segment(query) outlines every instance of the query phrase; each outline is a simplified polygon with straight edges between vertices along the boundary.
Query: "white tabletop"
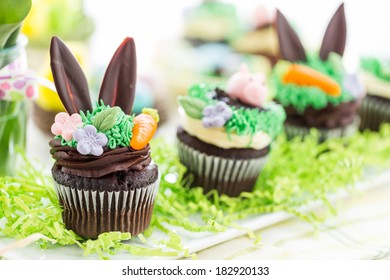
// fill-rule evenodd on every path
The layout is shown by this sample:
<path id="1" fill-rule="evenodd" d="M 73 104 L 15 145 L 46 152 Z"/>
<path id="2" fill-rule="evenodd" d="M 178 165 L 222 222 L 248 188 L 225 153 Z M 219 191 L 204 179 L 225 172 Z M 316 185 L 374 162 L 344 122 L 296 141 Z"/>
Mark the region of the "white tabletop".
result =
<path id="1" fill-rule="evenodd" d="M 296 218 L 292 218 L 258 231 L 262 238 L 261 245 L 254 245 L 252 240 L 245 236 L 234 239 L 204 250 L 198 253 L 198 259 L 233 259 L 237 260 L 248 259 L 278 260 L 295 259 L 306 260 L 311 259 L 326 260 L 385 259 L 390 260 L 390 182 L 372 190 L 346 199 L 341 208 L 338 216 L 328 220 L 325 224 L 321 224 L 318 231 L 310 224 Z"/>

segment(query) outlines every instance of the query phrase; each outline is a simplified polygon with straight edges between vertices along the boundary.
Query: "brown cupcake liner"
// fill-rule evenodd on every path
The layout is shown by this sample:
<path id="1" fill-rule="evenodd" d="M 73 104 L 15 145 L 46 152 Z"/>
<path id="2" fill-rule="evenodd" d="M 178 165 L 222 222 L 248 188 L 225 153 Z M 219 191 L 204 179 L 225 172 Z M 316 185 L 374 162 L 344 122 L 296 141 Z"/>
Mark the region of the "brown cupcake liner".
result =
<path id="1" fill-rule="evenodd" d="M 359 114 L 361 118 L 361 122 L 360 127 L 361 130 L 369 129 L 375 131 L 379 131 L 381 124 L 386 123 L 390 123 L 390 100 L 386 100 L 377 98 L 375 97 L 367 96 L 364 98 L 360 107 Z"/>
<path id="2" fill-rule="evenodd" d="M 254 159 L 240 159 L 226 158 L 215 156 L 205 154 L 189 146 L 178 140 L 178 149 L 180 161 L 188 168 L 186 177 L 193 176 L 192 187 L 201 186 L 205 193 L 215 189 L 220 194 L 225 194 L 232 197 L 239 196 L 240 193 L 252 191 L 256 181 L 267 159 L 267 156 Z"/>
<path id="3" fill-rule="evenodd" d="M 304 127 L 296 125 L 285 123 L 284 126 L 284 130 L 286 134 L 287 139 L 291 140 L 296 137 L 303 137 L 309 135 L 311 130 L 314 129 L 319 133 L 319 141 L 325 141 L 326 139 L 348 137 L 354 135 L 357 131 L 359 126 L 360 120 L 357 116 L 354 121 L 350 124 L 346 126 L 338 128 L 328 129 L 318 128 Z"/>
<path id="4" fill-rule="evenodd" d="M 158 191 L 160 180 L 160 176 L 154 183 L 141 188 L 137 188 L 129 190 L 115 191 L 107 191 L 85 190 L 65 186 L 55 182 L 55 188 L 59 197 L 60 203 L 63 208 L 62 217 L 67 229 L 72 230 L 81 237 L 95 239 L 99 234 L 112 231 L 129 232 L 134 236 L 142 232 L 147 229 L 150 223 L 152 213 L 155 199 Z"/>

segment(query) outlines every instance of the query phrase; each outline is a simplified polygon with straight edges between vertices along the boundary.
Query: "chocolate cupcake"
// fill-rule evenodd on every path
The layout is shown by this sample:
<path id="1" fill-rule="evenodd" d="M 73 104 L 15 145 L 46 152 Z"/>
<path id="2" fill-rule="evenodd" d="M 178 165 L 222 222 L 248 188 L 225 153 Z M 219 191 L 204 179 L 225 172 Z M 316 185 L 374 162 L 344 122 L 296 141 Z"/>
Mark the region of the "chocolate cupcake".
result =
<path id="1" fill-rule="evenodd" d="M 360 127 L 362 130 L 367 129 L 378 131 L 383 123 L 389 123 L 390 121 L 390 65 L 388 61 L 373 57 L 363 57 L 360 62 L 361 76 L 364 84 L 367 91 L 367 95 L 363 101 L 359 111 L 361 119 Z"/>
<path id="2" fill-rule="evenodd" d="M 190 88 L 187 95 L 178 98 L 181 127 L 177 131 L 177 138 L 180 161 L 187 167 L 187 178 L 192 178 L 191 187 L 201 186 L 206 194 L 211 190 L 217 190 L 219 194 L 225 194 L 233 197 L 238 196 L 243 192 L 250 192 L 253 188 L 258 177 L 267 159 L 273 139 L 282 131 L 285 114 L 282 107 L 272 102 L 267 102 L 267 88 L 265 84 L 265 76 L 259 73 L 251 74 L 245 66 L 229 79 L 225 90 L 220 87 L 203 84 L 198 84 Z"/>
<path id="3" fill-rule="evenodd" d="M 226 44 L 239 28 L 239 22 L 237 12 L 235 6 L 232 4 L 211 0 L 204 0 L 199 3 L 184 10 L 183 17 L 183 30 L 182 30 L 184 38 L 194 46 L 198 46 L 202 44 L 213 43 L 222 43 Z"/>
<path id="4" fill-rule="evenodd" d="M 288 138 L 301 137 L 309 134 L 312 129 L 316 129 L 319 133 L 320 141 L 333 137 L 343 137 L 353 135 L 357 130 L 360 122 L 357 112 L 365 93 L 363 86 L 356 75 L 351 75 L 346 72 L 342 63 L 342 56 L 344 52 L 346 40 L 346 23 L 343 3 L 335 13 L 328 26 L 319 52 L 306 52 L 299 38 L 282 13 L 277 10 L 277 26 L 281 58 L 274 69 L 272 77 L 273 87 L 276 101 L 284 106 L 287 116 L 285 124 L 285 131 Z"/>
<path id="5" fill-rule="evenodd" d="M 147 108 L 137 116 L 131 113 L 133 104 L 136 76 L 136 58 L 134 40 L 127 37 L 116 51 L 105 73 L 99 95 L 99 102 L 93 107 L 91 103 L 87 81 L 79 64 L 65 44 L 58 37 L 53 37 L 50 49 L 51 67 L 56 88 L 67 113 L 63 112 L 57 114 L 51 130 L 55 137 L 50 143 L 52 157 L 56 160 L 51 170 L 60 203 L 63 208 L 62 218 L 67 228 L 84 238 L 97 238 L 100 233 L 112 231 L 129 232 L 133 235 L 141 233 L 149 226 L 155 198 L 159 187 L 159 175 L 158 168 L 151 158 L 149 142 L 157 129 L 158 115 L 156 110 Z"/>
<path id="6" fill-rule="evenodd" d="M 272 68 L 276 62 L 279 56 L 279 47 L 277 34 L 275 24 L 275 11 L 268 10 L 266 6 L 261 5 L 254 8 L 252 19 L 249 24 L 241 34 L 237 35 L 230 43 L 233 49 L 238 52 L 241 53 L 251 54 L 263 57 L 267 59 L 269 64 L 269 67 Z"/>

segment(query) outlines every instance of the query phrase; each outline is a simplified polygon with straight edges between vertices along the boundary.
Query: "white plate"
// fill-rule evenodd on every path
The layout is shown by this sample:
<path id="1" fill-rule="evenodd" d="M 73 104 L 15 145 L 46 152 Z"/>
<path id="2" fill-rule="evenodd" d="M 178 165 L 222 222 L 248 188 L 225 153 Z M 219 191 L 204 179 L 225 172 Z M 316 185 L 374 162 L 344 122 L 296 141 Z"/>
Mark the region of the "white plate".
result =
<path id="1" fill-rule="evenodd" d="M 76 245 L 68 246 L 56 246 L 43 250 L 39 248 L 36 244 L 31 244 L 25 247 L 8 251 L 2 255 L 4 258 L 14 260 L 31 260 L 29 259 L 52 260 L 98 259 L 98 255 L 92 255 L 88 257 L 83 257 L 83 250 Z M 240 230 L 231 228 L 221 233 L 211 233 L 207 232 L 195 233 L 187 231 L 181 228 L 174 227 L 167 225 L 170 229 L 175 231 L 181 236 L 184 248 L 188 248 L 190 254 L 198 252 L 202 250 L 243 235 L 247 234 L 247 230 Z M 290 214 L 283 212 L 274 212 L 276 213 L 265 214 L 252 217 L 238 221 L 237 224 L 242 227 L 254 231 L 267 227 L 292 217 Z M 390 182 L 390 170 L 375 176 L 370 176 L 364 181 L 357 184 L 357 190 L 368 191 L 382 185 L 387 182 Z M 110 256 L 111 259 L 147 259 L 146 257 L 139 257 L 126 253 L 120 253 L 114 256 Z M 0 238 L 0 249 L 16 241 L 12 239 Z M 349 194 L 343 191 L 332 197 L 332 199 L 342 199 L 347 198 Z M 161 239 L 164 235 L 157 230 L 153 233 L 152 238 Z M 314 203 L 307 208 L 312 209 L 320 205 L 319 203 Z M 154 259 L 158 257 L 148 258 Z"/>

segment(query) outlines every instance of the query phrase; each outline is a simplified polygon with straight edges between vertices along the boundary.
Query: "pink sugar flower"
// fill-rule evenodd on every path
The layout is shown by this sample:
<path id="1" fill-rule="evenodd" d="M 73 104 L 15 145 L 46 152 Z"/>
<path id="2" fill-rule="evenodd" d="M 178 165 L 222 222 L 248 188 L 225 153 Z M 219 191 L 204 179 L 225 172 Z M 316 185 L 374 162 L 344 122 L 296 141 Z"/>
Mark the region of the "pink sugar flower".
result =
<path id="1" fill-rule="evenodd" d="M 35 89 L 34 87 L 30 85 L 30 86 L 27 87 L 26 92 L 26 97 L 31 98 L 33 98 L 35 95 Z"/>
<path id="2" fill-rule="evenodd" d="M 3 82 L 5 83 L 1 83 L 0 87 L 2 88 L 0 89 L 6 90 L 10 90 L 11 89 L 11 85 L 7 82 Z"/>
<path id="3" fill-rule="evenodd" d="M 73 136 L 73 132 L 78 128 L 82 126 L 82 119 L 80 115 L 76 113 L 72 114 L 71 117 L 68 113 L 62 112 L 57 114 L 55 118 L 55 122 L 51 127 L 51 132 L 55 135 L 61 135 L 66 141 L 70 141 L 71 140 Z"/>

